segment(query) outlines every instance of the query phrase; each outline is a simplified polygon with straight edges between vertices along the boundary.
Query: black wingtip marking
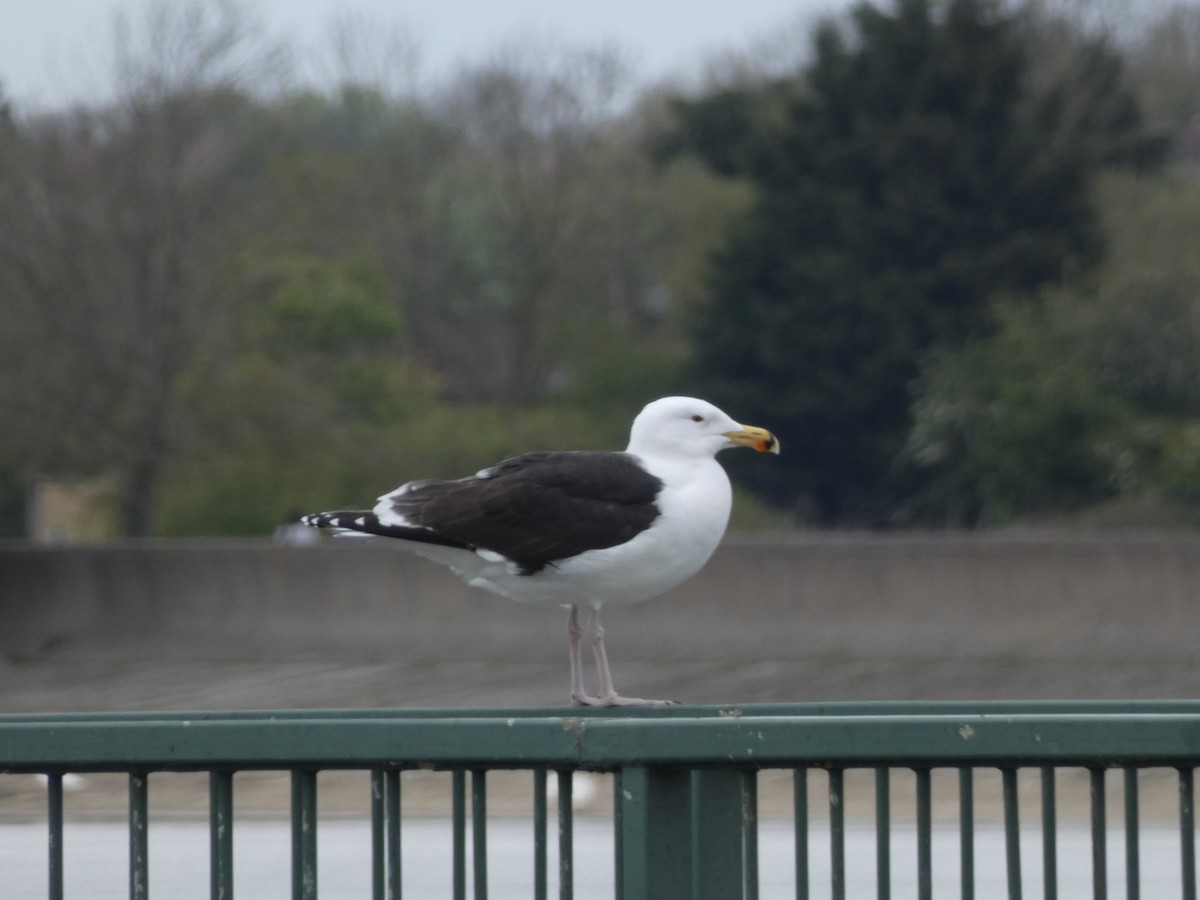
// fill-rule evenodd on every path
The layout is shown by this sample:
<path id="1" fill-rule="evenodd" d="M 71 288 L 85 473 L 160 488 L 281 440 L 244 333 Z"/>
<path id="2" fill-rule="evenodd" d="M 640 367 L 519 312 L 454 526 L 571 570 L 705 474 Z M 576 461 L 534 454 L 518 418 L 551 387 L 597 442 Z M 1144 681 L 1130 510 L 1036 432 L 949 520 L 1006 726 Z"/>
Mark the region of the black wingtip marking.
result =
<path id="1" fill-rule="evenodd" d="M 309 526 L 340 529 L 378 536 L 457 548 L 472 551 L 477 548 L 465 543 L 445 537 L 427 529 L 404 526 L 391 525 L 381 522 L 374 512 L 362 510 L 346 510 L 319 513 L 305 516 L 300 520 Z"/>
<path id="2" fill-rule="evenodd" d="M 300 520 L 303 524 L 313 527 L 338 528 L 354 528 L 351 522 L 357 518 L 364 522 L 374 518 L 373 514 L 363 511 L 334 511 L 305 515 Z"/>

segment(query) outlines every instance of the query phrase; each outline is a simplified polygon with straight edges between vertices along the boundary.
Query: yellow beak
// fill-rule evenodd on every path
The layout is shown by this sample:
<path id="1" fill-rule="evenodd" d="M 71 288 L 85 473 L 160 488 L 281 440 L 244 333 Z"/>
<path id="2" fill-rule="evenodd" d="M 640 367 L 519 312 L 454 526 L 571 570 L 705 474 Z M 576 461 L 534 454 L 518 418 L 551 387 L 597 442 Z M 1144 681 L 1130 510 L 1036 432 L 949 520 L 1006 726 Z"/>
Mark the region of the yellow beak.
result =
<path id="1" fill-rule="evenodd" d="M 743 425 L 741 430 L 728 432 L 724 434 L 731 442 L 737 445 L 749 447 L 759 452 L 768 452 L 778 455 L 780 451 L 780 445 L 778 439 L 767 430 L 759 427 Z"/>

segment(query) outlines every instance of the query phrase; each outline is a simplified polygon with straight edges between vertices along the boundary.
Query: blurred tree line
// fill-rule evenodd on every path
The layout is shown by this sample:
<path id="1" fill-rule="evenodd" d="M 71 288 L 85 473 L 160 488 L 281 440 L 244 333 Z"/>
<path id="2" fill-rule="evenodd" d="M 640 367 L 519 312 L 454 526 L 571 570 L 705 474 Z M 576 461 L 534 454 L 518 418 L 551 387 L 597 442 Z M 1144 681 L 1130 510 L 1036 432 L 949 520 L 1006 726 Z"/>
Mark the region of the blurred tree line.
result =
<path id="1" fill-rule="evenodd" d="M 749 58 L 690 89 L 634 89 L 618 57 L 608 52 L 515 48 L 429 89 L 413 76 L 406 51 L 346 22 L 337 30 L 331 86 L 315 89 L 290 74 L 287 49 L 271 45 L 232 3 L 191 1 L 151 5 L 117 40 L 120 87 L 112 102 L 37 114 L 3 106 L 0 130 L 0 531 L 19 530 L 20 484 L 32 477 L 107 477 L 123 534 L 267 534 L 289 511 L 358 503 L 412 476 L 458 475 L 528 447 L 619 446 L 639 405 L 668 391 L 698 392 L 782 436 L 780 464 L 738 472 L 772 521 L 848 526 L 979 525 L 1080 513 L 1109 521 L 1196 522 L 1200 496 L 1200 5 L 1167 4 L 1137 21 L 1070 0 L 901 0 L 863 4 L 815 29 L 801 64 L 782 72 Z"/>

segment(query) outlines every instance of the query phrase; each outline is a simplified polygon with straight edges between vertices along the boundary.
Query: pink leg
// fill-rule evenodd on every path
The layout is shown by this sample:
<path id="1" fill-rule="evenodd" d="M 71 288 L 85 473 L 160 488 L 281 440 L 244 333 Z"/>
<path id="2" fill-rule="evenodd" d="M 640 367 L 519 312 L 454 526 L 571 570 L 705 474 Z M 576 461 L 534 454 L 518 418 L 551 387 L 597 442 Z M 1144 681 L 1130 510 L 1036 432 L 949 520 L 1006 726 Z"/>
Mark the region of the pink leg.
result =
<path id="1" fill-rule="evenodd" d="M 579 651 L 580 631 L 577 607 L 573 606 L 568 625 L 569 638 L 572 642 L 572 678 L 573 682 L 572 699 L 577 705 L 604 706 L 670 705 L 676 701 L 657 700 L 623 697 L 616 692 L 613 682 L 604 644 L 604 630 L 600 620 L 599 608 L 590 607 L 586 613 L 582 633 L 586 634 L 594 655 L 600 686 L 599 696 L 593 697 L 587 696 L 582 690 L 582 668 Z"/>
<path id="2" fill-rule="evenodd" d="M 578 620 L 578 607 L 571 605 L 568 619 L 567 630 L 571 670 L 571 698 L 574 705 L 597 705 L 597 699 L 588 695 L 584 689 L 580 646 L 582 633 Z"/>

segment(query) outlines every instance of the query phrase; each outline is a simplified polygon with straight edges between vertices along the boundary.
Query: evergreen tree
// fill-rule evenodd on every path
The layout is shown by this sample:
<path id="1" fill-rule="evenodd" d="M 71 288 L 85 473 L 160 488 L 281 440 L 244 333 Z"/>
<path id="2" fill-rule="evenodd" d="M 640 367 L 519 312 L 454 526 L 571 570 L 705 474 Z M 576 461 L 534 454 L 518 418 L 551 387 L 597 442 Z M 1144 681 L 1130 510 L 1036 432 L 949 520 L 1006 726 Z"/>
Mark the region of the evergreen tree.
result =
<path id="1" fill-rule="evenodd" d="M 898 0 L 890 13 L 865 3 L 853 11 L 850 30 L 828 22 L 815 35 L 815 59 L 803 79 L 758 90 L 730 91 L 680 107 L 677 147 L 691 148 L 717 170 L 750 178 L 759 198 L 713 261 L 710 301 L 697 311 L 695 330 L 698 376 L 709 394 L 745 415 L 771 422 L 788 449 L 769 481 L 751 482 L 775 501 L 793 503 L 818 524 L 882 524 L 891 518 L 905 487 L 896 463 L 910 423 L 911 390 L 921 359 L 932 346 L 953 346 L 989 331 L 988 300 L 999 292 L 1027 292 L 1097 258 L 1100 243 L 1087 192 L 1092 154 L 1082 151 L 1086 127 L 1066 135 L 1046 109 L 1055 91 L 1043 91 L 1046 103 L 1028 92 L 1022 21 L 988 0 Z"/>

